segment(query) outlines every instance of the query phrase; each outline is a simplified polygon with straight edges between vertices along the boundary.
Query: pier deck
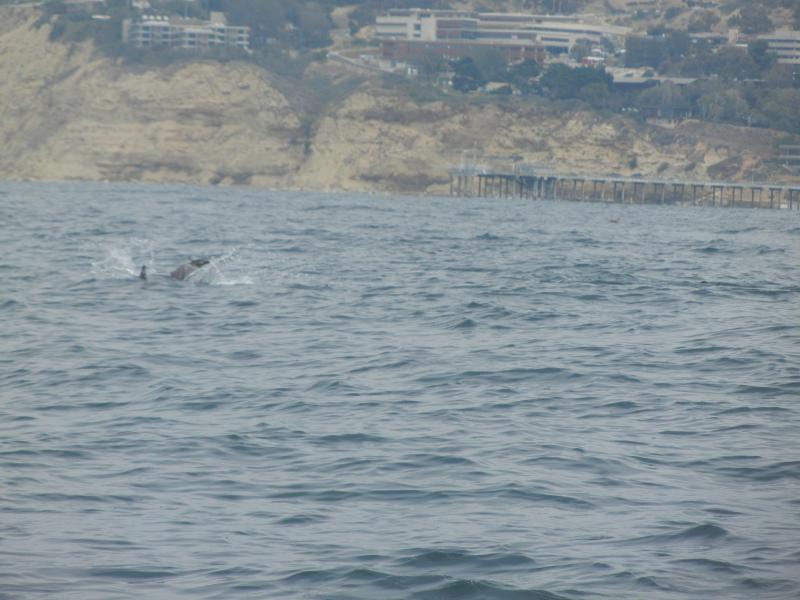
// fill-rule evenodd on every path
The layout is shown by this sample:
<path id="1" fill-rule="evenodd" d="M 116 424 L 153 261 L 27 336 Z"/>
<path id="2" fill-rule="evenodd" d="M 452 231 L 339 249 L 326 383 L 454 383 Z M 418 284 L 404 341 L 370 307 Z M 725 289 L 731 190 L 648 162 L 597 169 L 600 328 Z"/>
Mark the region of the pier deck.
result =
<path id="1" fill-rule="evenodd" d="M 675 179 L 663 179 L 593 175 L 564 174 L 518 163 L 512 170 L 497 170 L 467 165 L 450 169 L 450 195 L 459 196 L 571 200 L 639 204 L 670 204 L 733 207 L 744 207 L 800 210 L 800 187 L 759 182 L 699 181 Z"/>

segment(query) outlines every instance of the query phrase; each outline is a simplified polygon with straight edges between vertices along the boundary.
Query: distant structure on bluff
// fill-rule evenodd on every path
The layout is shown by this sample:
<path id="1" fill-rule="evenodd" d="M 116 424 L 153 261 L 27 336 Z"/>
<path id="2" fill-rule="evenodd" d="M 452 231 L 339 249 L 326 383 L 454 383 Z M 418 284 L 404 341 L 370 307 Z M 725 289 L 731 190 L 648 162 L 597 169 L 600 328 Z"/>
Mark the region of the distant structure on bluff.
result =
<path id="1" fill-rule="evenodd" d="M 224 13 L 211 11 L 209 21 L 196 19 L 150 15 L 146 15 L 136 19 L 124 19 L 122 31 L 123 42 L 138 47 L 166 47 L 198 50 L 217 47 L 239 48 L 249 52 L 249 42 L 250 28 L 246 26 L 228 26 Z"/>
<path id="2" fill-rule="evenodd" d="M 385 58 L 404 59 L 426 52 L 432 52 L 451 58 L 458 57 L 482 47 L 491 47 L 505 52 L 509 59 L 531 59 L 541 61 L 545 50 L 554 54 L 569 52 L 579 40 L 587 40 L 598 45 L 605 39 L 621 46 L 632 29 L 606 24 L 592 17 L 590 22 L 579 16 L 545 15 L 412 8 L 408 9 L 392 9 L 376 18 L 374 39 L 380 40 Z"/>

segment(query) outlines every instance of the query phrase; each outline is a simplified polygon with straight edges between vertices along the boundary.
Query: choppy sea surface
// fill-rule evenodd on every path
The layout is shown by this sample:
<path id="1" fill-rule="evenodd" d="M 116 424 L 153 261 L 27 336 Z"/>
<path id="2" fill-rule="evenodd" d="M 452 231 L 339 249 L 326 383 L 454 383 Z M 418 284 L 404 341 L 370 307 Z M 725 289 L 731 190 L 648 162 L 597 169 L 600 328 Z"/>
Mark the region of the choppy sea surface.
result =
<path id="1" fill-rule="evenodd" d="M 90 184 L 1 184 L 0 189 L 0 597 L 78 599 L 202 598 L 407 599 L 788 599 L 800 596 L 800 213 L 785 211 L 606 205 L 536 201 L 293 193 L 261 190 Z M 206 256 L 213 262 L 184 282 L 166 276 L 186 259 Z M 135 277 L 146 263 L 150 280 Z"/>

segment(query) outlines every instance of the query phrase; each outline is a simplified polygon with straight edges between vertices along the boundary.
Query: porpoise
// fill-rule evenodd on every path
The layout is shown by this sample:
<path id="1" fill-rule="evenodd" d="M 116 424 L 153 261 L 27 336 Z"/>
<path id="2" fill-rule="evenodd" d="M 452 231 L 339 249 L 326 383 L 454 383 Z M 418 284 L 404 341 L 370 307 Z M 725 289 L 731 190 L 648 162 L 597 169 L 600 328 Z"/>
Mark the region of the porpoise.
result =
<path id="1" fill-rule="evenodd" d="M 185 280 L 199 269 L 208 264 L 210 261 L 206 259 L 195 259 L 182 265 L 170 273 L 170 277 L 180 280 Z"/>

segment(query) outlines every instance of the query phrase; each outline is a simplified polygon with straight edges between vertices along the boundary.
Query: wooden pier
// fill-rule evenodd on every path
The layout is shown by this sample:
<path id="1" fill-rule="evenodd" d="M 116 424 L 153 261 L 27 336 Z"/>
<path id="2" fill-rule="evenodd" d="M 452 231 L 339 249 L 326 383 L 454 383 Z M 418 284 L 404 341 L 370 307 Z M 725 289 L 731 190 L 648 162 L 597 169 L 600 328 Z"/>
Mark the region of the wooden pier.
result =
<path id="1" fill-rule="evenodd" d="M 631 178 L 597 175 L 574 175 L 562 174 L 519 163 L 511 170 L 497 170 L 463 165 L 450 170 L 450 196 L 472 197 L 550 199 L 632 204 L 669 204 L 726 207 L 744 207 L 800 210 L 800 187 L 753 182 L 749 183 L 737 182 L 676 180 L 664 180 L 645 178 Z"/>

